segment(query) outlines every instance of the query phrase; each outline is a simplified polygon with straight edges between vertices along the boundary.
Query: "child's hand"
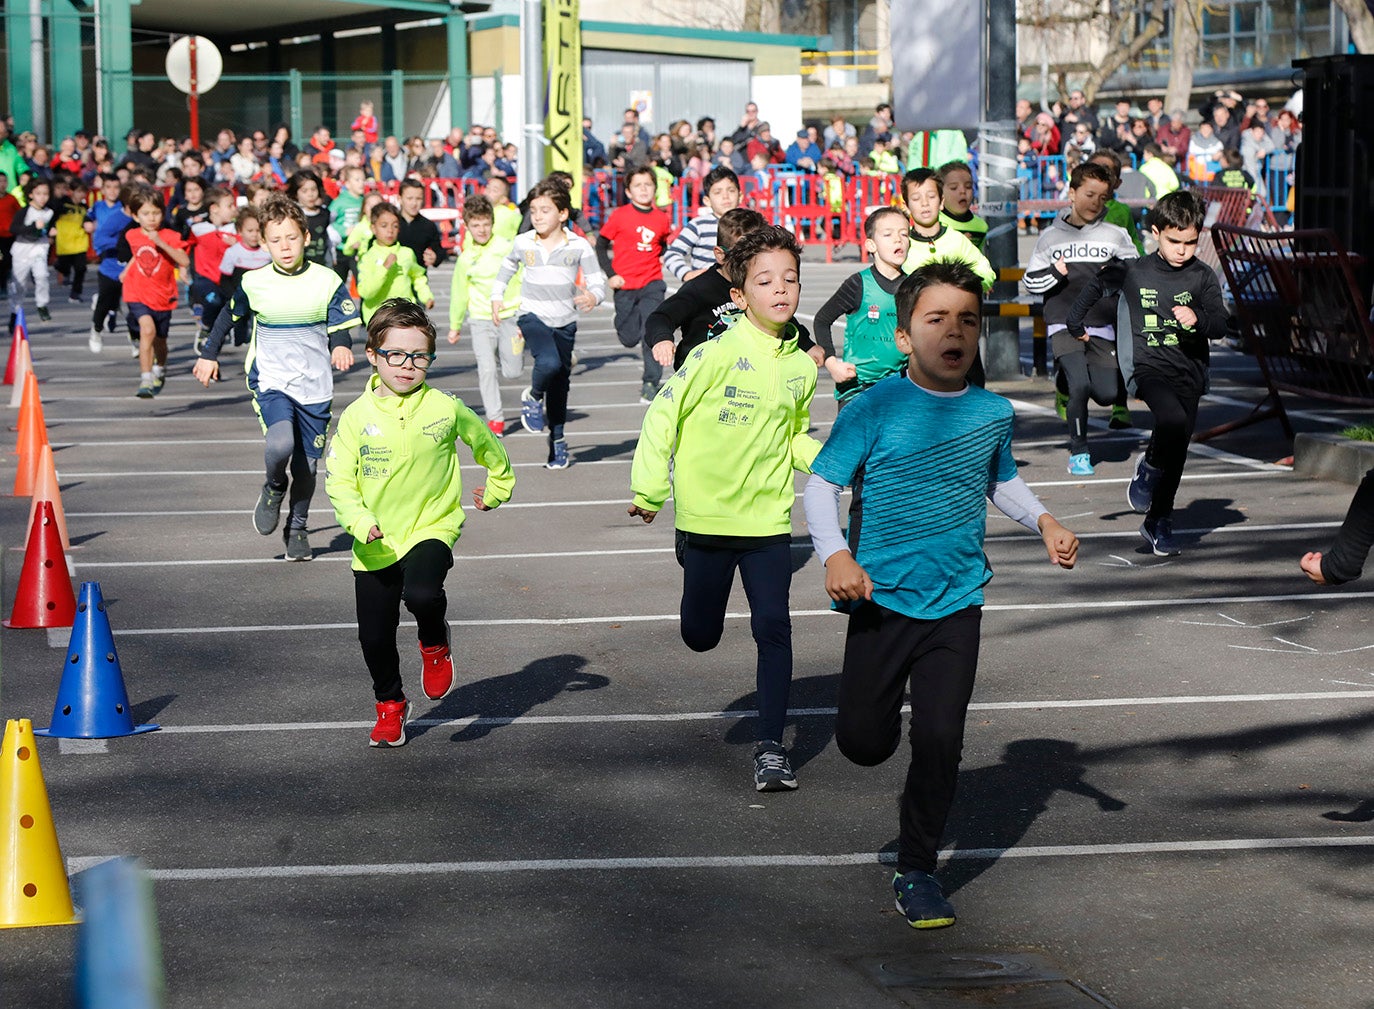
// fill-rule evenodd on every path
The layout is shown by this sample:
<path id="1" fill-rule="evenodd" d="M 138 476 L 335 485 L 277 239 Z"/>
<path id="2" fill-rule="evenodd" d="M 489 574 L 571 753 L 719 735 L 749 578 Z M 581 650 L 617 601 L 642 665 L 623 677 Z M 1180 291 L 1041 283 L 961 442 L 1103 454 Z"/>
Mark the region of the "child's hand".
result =
<path id="1" fill-rule="evenodd" d="M 825 357 L 825 352 L 819 347 L 814 345 L 805 352 L 811 358 L 818 368 L 824 365 Z"/>
<path id="2" fill-rule="evenodd" d="M 367 537 L 366 542 L 370 543 L 376 540 L 383 538 L 383 534 L 379 527 L 374 524 L 369 530 Z"/>
<path id="3" fill-rule="evenodd" d="M 595 307 L 597 303 L 596 297 L 589 291 L 583 291 L 576 295 L 572 299 L 574 306 L 583 311 L 589 311 Z"/>
<path id="4" fill-rule="evenodd" d="M 391 253 L 383 261 L 381 265 L 388 270 L 394 267 L 397 261 L 397 257 L 395 253 Z"/>
<path id="5" fill-rule="evenodd" d="M 1174 305 L 1172 311 L 1174 318 L 1184 327 L 1190 329 L 1195 328 L 1198 318 L 1194 310 L 1187 306 L 1181 305 Z"/>
<path id="6" fill-rule="evenodd" d="M 1076 560 L 1079 544 L 1077 537 L 1047 513 L 1041 516 L 1038 524 L 1051 562 L 1066 569 L 1073 568 Z"/>
<path id="7" fill-rule="evenodd" d="M 654 344 L 651 349 L 651 354 L 656 363 L 663 367 L 672 367 L 674 356 L 674 345 L 671 340 L 665 340 Z"/>
<path id="8" fill-rule="evenodd" d="M 217 361 L 202 358 L 198 358 L 193 367 L 193 376 L 204 386 L 208 388 L 211 382 L 218 380 L 219 365 Z"/>
<path id="9" fill-rule="evenodd" d="M 856 368 L 853 364 L 832 356 L 824 360 L 824 366 L 832 377 L 837 383 L 850 381 L 856 378 L 857 373 Z"/>
<path id="10" fill-rule="evenodd" d="M 1068 270 L 1067 265 L 1061 260 L 1054 262 L 1054 269 L 1062 276 L 1067 276 Z"/>
<path id="11" fill-rule="evenodd" d="M 435 305 L 435 299 L 431 297 L 425 303 L 426 309 L 433 309 Z"/>
<path id="12" fill-rule="evenodd" d="M 473 499 L 475 507 L 480 511 L 486 511 L 493 510 L 493 506 L 490 506 L 484 503 L 485 486 L 479 486 L 473 490 Z"/>
<path id="13" fill-rule="evenodd" d="M 341 346 L 334 349 L 331 355 L 331 362 L 334 368 L 339 371 L 345 371 L 352 367 L 354 363 L 354 356 L 350 348 Z"/>
<path id="14" fill-rule="evenodd" d="M 1327 583 L 1321 569 L 1322 552 L 1308 552 L 1301 558 L 1300 563 L 1301 570 L 1307 575 L 1312 582 L 1318 585 L 1326 585 Z"/>
<path id="15" fill-rule="evenodd" d="M 612 290 L 619 290 L 623 288 L 625 283 L 624 278 L 619 275 L 613 275 L 607 279 L 607 287 Z"/>
<path id="16" fill-rule="evenodd" d="M 848 550 L 839 550 L 825 561 L 826 574 L 825 587 L 828 595 L 836 602 L 872 600 L 873 584 L 867 573 L 857 562 Z"/>
<path id="17" fill-rule="evenodd" d="M 500 315 L 504 307 L 503 301 L 498 300 L 491 302 L 491 316 L 494 324 L 500 325 Z"/>
<path id="18" fill-rule="evenodd" d="M 460 337 L 460 328 L 453 328 L 448 331 L 447 340 L 450 344 L 456 344 Z"/>
<path id="19" fill-rule="evenodd" d="M 656 517 L 658 513 L 657 511 L 640 508 L 632 503 L 626 513 L 631 516 L 639 516 L 645 524 L 652 523 Z"/>

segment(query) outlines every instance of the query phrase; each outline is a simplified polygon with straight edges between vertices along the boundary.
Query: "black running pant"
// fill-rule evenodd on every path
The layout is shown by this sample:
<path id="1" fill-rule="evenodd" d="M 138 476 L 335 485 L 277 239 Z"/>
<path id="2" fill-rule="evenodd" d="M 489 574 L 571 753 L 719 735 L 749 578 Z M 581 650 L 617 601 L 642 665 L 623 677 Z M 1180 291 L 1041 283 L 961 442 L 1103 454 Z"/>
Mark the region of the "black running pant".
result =
<path id="1" fill-rule="evenodd" d="M 70 274 L 71 280 L 70 297 L 74 299 L 82 299 L 84 284 L 87 268 L 87 256 L 85 252 L 60 255 L 56 257 L 56 268 L 59 274 L 65 276 Z"/>
<path id="2" fill-rule="evenodd" d="M 1150 521 L 1172 516 L 1176 495 L 1187 458 L 1187 452 L 1195 426 L 1200 396 L 1182 391 L 1163 378 L 1137 372 L 1135 376 L 1136 395 L 1148 405 L 1153 417 L 1153 429 L 1146 453 L 1146 462 L 1160 470 L 1147 516 Z"/>
<path id="3" fill-rule="evenodd" d="M 748 549 L 694 546 L 689 533 L 681 558 L 684 570 L 680 623 L 682 640 L 695 652 L 711 651 L 722 638 L 726 611 L 736 568 L 738 568 L 750 607 L 751 629 L 757 648 L 756 682 L 759 716 L 757 739 L 781 742 L 787 709 L 793 666 L 789 597 L 792 572 L 790 541 L 767 543 Z"/>
<path id="4" fill-rule="evenodd" d="M 110 314 L 118 311 L 122 298 L 122 285 L 117 279 L 113 279 L 97 271 L 97 292 L 92 317 L 92 329 L 99 332 L 104 330 Z"/>
<path id="5" fill-rule="evenodd" d="M 355 591 L 359 638 L 365 662 L 372 677 L 377 702 L 404 700 L 396 635 L 400 620 L 400 605 L 402 600 L 417 621 L 420 646 L 431 647 L 447 642 L 445 577 L 452 564 L 452 548 L 439 540 L 422 540 L 396 563 L 376 571 L 355 571 Z"/>
<path id="6" fill-rule="evenodd" d="M 980 639 L 981 607 L 973 606 L 936 620 L 916 620 L 869 601 L 851 612 L 839 687 L 836 738 L 838 749 L 852 762 L 865 766 L 879 765 L 895 753 L 900 743 L 903 698 L 909 682 L 912 708 L 909 736 L 912 754 L 901 799 L 898 872 L 934 872 L 940 838 L 955 794 L 967 710 L 974 684 Z"/>
<path id="7" fill-rule="evenodd" d="M 1100 406 L 1113 406 L 1118 390 L 1119 376 L 1114 343 L 1099 337 L 1090 337 L 1077 348 L 1056 356 L 1056 363 L 1067 384 L 1068 398 L 1066 413 L 1070 431 L 1069 450 L 1070 455 L 1087 453 L 1087 436 L 1088 402 L 1090 398 Z"/>

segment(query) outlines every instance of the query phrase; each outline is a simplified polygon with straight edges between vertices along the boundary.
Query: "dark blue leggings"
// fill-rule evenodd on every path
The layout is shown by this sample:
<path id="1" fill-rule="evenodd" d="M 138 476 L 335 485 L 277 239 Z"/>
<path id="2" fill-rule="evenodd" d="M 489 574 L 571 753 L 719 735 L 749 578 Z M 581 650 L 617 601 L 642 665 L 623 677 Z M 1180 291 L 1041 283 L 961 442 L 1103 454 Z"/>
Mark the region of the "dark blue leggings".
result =
<path id="1" fill-rule="evenodd" d="M 543 398 L 547 423 L 553 440 L 563 439 L 576 329 L 576 322 L 560 327 L 551 327 L 531 313 L 518 316 L 518 326 L 533 357 L 531 388 L 535 398 Z"/>
<path id="2" fill-rule="evenodd" d="M 680 614 L 682 640 L 695 652 L 709 651 L 719 643 L 735 571 L 738 567 L 750 608 L 751 628 L 758 650 L 756 680 L 759 716 L 757 739 L 781 742 L 793 669 L 789 598 L 792 571 L 790 542 L 769 543 L 746 549 L 708 547 L 691 544 L 690 535 L 682 555 L 684 582 Z"/>

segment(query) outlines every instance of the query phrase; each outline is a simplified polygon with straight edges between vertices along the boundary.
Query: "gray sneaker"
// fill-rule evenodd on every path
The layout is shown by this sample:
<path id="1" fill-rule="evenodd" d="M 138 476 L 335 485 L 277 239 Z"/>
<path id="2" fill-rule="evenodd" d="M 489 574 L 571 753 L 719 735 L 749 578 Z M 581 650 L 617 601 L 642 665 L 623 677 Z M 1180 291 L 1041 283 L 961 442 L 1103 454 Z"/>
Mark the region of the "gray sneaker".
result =
<path id="1" fill-rule="evenodd" d="M 285 551 L 285 561 L 300 562 L 312 560 L 313 555 L 307 534 L 306 529 L 293 529 L 287 528 L 284 533 Z"/>
<path id="2" fill-rule="evenodd" d="M 779 743 L 771 740 L 762 740 L 757 743 L 753 753 L 754 761 L 754 779 L 756 790 L 760 792 L 794 790 L 798 787 L 798 782 L 789 762 L 786 749 Z"/>
<path id="3" fill-rule="evenodd" d="M 256 530 L 262 535 L 270 535 L 278 526 L 281 508 L 286 491 L 285 488 L 278 490 L 273 488 L 268 484 L 264 484 L 253 514 L 253 523 Z"/>

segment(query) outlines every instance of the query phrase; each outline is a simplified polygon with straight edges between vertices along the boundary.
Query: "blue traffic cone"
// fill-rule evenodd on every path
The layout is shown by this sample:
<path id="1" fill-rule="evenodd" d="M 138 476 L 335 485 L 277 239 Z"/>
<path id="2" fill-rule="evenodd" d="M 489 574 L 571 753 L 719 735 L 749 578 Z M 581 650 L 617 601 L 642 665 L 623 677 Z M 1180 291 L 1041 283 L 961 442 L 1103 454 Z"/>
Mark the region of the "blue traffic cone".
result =
<path id="1" fill-rule="evenodd" d="M 35 730 L 36 735 L 66 738 L 94 739 L 119 737 L 156 730 L 157 724 L 135 726 L 100 587 L 97 582 L 83 582 L 81 587 L 65 666 L 49 728 Z"/>

